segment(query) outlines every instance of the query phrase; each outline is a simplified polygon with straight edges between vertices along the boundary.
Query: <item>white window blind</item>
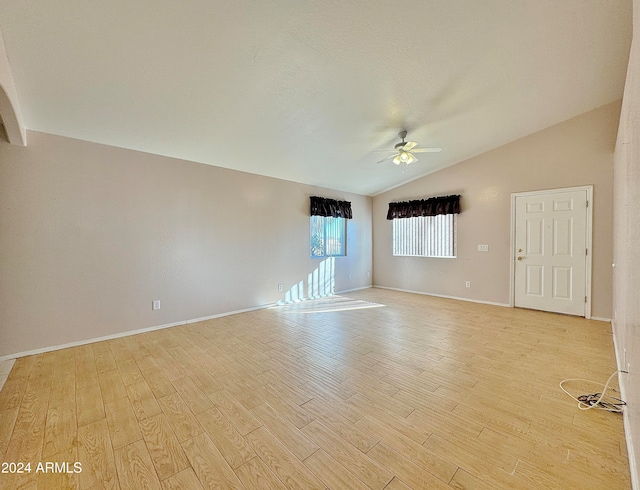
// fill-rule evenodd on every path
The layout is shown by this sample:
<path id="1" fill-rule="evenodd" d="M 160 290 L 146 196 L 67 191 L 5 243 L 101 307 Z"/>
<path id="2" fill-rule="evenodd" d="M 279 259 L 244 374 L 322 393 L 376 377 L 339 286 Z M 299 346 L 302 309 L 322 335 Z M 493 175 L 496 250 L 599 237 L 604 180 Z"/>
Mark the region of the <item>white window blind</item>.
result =
<path id="1" fill-rule="evenodd" d="M 451 258 L 456 257 L 456 214 L 393 219 L 393 256 L 401 256 L 447 257 Z"/>
<path id="2" fill-rule="evenodd" d="M 316 258 L 342 256 L 346 256 L 346 219 L 337 217 L 311 216 L 310 227 L 311 257 Z"/>

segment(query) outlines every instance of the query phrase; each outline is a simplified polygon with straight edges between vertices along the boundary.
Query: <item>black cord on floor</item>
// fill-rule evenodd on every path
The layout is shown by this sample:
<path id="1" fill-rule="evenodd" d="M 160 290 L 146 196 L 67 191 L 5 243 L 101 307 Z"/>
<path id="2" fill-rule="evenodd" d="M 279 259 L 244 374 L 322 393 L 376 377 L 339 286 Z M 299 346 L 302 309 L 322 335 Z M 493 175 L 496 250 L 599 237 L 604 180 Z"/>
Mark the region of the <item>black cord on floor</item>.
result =
<path id="1" fill-rule="evenodd" d="M 573 378 L 571 379 L 566 379 L 560 382 L 560 387 L 565 393 L 578 402 L 578 408 L 581 410 L 589 410 L 594 408 L 616 413 L 621 413 L 626 402 L 618 398 L 607 396 L 606 393 L 609 385 L 614 376 L 620 372 L 627 373 L 627 371 L 617 370 L 612 374 L 604 385 L 590 380 Z M 572 381 L 581 381 L 605 386 L 601 393 L 597 393 L 582 395 L 577 397 L 568 392 L 564 387 L 563 384 Z"/>

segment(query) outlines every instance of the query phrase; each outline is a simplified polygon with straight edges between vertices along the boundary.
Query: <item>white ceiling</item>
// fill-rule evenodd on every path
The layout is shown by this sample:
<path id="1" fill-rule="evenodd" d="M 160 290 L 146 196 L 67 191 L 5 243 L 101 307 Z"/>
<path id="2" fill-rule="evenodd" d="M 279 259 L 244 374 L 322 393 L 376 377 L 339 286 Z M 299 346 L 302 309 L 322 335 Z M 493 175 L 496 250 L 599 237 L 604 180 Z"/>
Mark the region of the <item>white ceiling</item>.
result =
<path id="1" fill-rule="evenodd" d="M 30 129 L 362 194 L 371 195 L 463 160 L 622 97 L 631 33 L 631 0 L 321 0 L 180 0 L 54 0 L 0 0 L 0 22 L 25 124 Z M 440 146 L 443 152 L 422 154 L 405 172 L 391 163 L 376 165 L 382 155 L 371 150 L 392 148 L 402 127 L 422 146 Z"/>

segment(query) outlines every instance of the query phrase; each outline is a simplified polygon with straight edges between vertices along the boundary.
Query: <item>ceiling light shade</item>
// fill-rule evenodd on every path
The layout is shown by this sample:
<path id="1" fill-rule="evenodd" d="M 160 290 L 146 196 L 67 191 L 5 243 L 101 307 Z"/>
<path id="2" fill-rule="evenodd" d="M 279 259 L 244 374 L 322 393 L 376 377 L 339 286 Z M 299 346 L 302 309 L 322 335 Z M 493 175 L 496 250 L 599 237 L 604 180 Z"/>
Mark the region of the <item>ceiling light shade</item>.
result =
<path id="1" fill-rule="evenodd" d="M 398 165 L 402 164 L 406 164 L 407 165 L 412 163 L 416 161 L 416 159 L 411 153 L 404 151 L 402 151 L 392 160 L 394 164 Z"/>

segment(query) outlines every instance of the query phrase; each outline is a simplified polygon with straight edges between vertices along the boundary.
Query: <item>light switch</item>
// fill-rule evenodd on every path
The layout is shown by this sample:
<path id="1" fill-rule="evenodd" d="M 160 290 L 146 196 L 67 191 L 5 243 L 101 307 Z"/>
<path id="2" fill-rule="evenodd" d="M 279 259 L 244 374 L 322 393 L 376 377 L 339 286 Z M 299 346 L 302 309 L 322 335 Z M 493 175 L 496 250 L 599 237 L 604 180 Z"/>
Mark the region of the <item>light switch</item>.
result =
<path id="1" fill-rule="evenodd" d="M 486 244 L 479 244 L 477 248 L 478 251 L 486 252 L 489 251 L 489 246 Z"/>

